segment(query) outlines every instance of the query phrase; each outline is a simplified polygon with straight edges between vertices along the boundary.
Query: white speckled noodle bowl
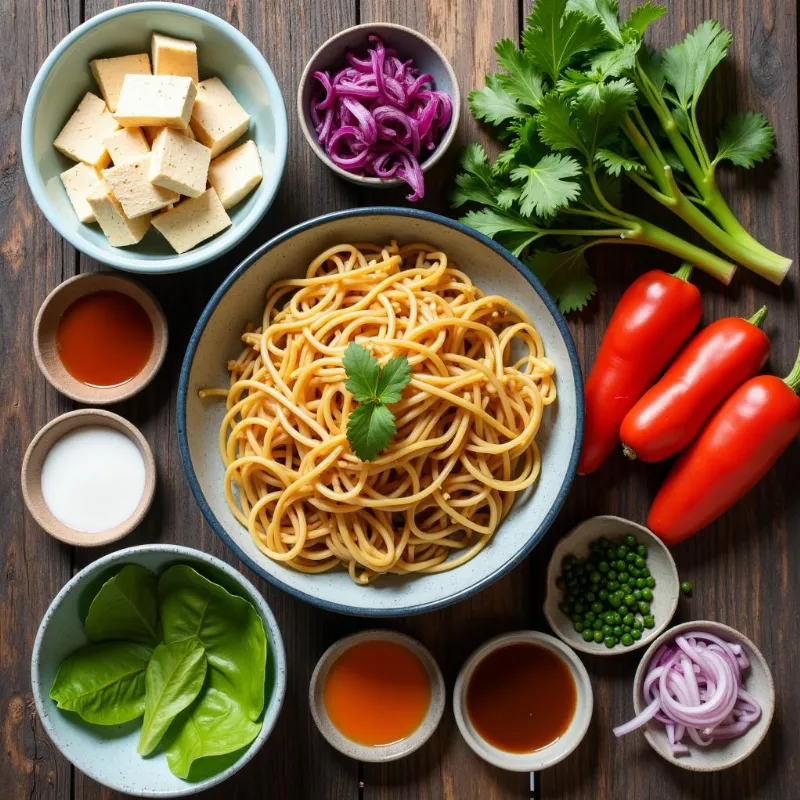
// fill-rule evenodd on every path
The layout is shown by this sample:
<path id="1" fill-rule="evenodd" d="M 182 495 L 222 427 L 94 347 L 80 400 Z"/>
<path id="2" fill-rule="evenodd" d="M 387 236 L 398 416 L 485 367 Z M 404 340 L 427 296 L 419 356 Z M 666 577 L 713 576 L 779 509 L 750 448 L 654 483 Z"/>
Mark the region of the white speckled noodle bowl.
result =
<path id="1" fill-rule="evenodd" d="M 559 511 L 574 477 L 582 434 L 583 412 L 580 369 L 572 339 L 559 312 L 539 282 L 516 258 L 481 234 L 457 222 L 426 212 L 408 209 L 375 207 L 329 214 L 298 225 L 259 248 L 226 279 L 207 305 L 191 338 L 181 372 L 178 399 L 178 431 L 182 458 L 189 482 L 202 511 L 216 532 L 248 565 L 267 580 L 301 599 L 331 610 L 363 616 L 397 616 L 433 610 L 474 594 L 510 570 L 539 542 Z M 542 474 L 529 492 L 519 498 L 488 546 L 472 560 L 452 571 L 422 576 L 383 576 L 368 586 L 355 585 L 344 570 L 310 576 L 270 560 L 255 546 L 248 531 L 237 522 L 229 510 L 223 491 L 224 468 L 218 450 L 219 431 L 225 404 L 218 399 L 199 399 L 198 392 L 201 388 L 228 385 L 227 361 L 241 352 L 240 336 L 247 322 L 260 320 L 268 285 L 279 279 L 303 276 L 308 263 L 324 249 L 341 242 L 387 242 L 393 238 L 400 243 L 424 242 L 440 248 L 486 293 L 508 296 L 530 316 L 544 341 L 546 355 L 555 363 L 558 400 L 546 410 L 537 440 L 542 454 Z"/>

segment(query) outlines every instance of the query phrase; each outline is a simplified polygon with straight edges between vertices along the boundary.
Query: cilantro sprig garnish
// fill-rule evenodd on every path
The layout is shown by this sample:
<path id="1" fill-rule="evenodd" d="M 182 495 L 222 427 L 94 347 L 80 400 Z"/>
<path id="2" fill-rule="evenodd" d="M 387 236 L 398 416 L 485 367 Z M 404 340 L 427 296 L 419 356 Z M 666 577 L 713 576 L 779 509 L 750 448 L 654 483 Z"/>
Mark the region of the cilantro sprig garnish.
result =
<path id="1" fill-rule="evenodd" d="M 372 461 L 388 446 L 396 432 L 395 417 L 388 405 L 399 402 L 403 391 L 411 379 L 411 367 L 406 356 L 392 358 L 382 367 L 370 351 L 355 342 L 351 342 L 344 351 L 343 364 L 348 379 L 344 386 L 360 404 L 350 413 L 347 423 L 347 439 L 354 454 L 362 461 Z"/>
<path id="2" fill-rule="evenodd" d="M 486 86 L 469 94 L 473 116 L 494 127 L 505 148 L 491 164 L 482 147 L 473 143 L 464 152 L 452 204 L 478 204 L 462 220 L 519 254 L 528 251 L 527 262 L 566 312 L 582 308 L 597 289 L 584 256 L 589 247 L 606 242 L 648 245 L 671 253 L 728 283 L 738 263 L 779 284 L 792 262 L 758 243 L 738 222 L 717 187 L 716 170 L 723 161 L 748 169 L 772 154 L 775 133 L 762 113 L 732 115 L 719 132 L 716 154 L 709 152 L 698 125 L 698 101 L 715 68 L 726 57 L 732 36 L 714 20 L 708 20 L 663 53 L 651 51 L 642 43 L 646 29 L 666 14 L 666 7 L 646 2 L 621 21 L 616 0 L 535 0 L 518 48 L 509 38 L 496 43 L 499 72 L 486 78 Z M 706 250 L 621 207 L 621 184 L 632 182 L 706 238 Z"/>

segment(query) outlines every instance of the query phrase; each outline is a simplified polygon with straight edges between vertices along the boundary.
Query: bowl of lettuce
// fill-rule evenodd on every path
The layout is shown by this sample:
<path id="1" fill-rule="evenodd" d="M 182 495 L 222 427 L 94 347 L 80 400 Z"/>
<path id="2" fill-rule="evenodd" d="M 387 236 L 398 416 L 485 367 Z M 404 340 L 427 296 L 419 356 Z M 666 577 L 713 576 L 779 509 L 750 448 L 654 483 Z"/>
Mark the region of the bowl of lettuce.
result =
<path id="1" fill-rule="evenodd" d="M 178 797 L 197 793 L 221 782 L 243 767 L 260 750 L 276 723 L 285 694 L 286 662 L 281 634 L 273 614 L 256 588 L 236 570 L 214 557 L 186 547 L 167 545 L 148 545 L 124 549 L 99 559 L 74 576 L 54 598 L 39 627 L 32 655 L 32 685 L 35 704 L 44 729 L 58 749 L 78 769 L 108 788 L 140 797 Z"/>

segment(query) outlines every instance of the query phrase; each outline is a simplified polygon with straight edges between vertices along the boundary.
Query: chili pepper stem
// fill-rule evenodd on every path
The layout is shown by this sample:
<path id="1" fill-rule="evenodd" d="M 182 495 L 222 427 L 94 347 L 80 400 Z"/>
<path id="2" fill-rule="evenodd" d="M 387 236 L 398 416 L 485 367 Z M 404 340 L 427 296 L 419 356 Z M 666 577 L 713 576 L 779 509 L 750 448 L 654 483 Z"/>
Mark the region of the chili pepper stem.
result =
<path id="1" fill-rule="evenodd" d="M 793 391 L 797 393 L 800 388 L 800 351 L 794 365 L 790 373 L 782 381 Z"/>
<path id="2" fill-rule="evenodd" d="M 694 268 L 692 264 L 684 263 L 676 272 L 672 273 L 672 276 L 681 280 L 685 281 L 689 281 Z"/>
<path id="3" fill-rule="evenodd" d="M 630 460 L 636 460 L 637 456 L 636 452 L 632 448 L 625 444 L 623 444 L 623 453 L 626 458 Z"/>
<path id="4" fill-rule="evenodd" d="M 748 319 L 746 320 L 751 324 L 755 326 L 755 327 L 762 328 L 764 320 L 766 319 L 768 312 L 767 306 L 763 306 Z"/>

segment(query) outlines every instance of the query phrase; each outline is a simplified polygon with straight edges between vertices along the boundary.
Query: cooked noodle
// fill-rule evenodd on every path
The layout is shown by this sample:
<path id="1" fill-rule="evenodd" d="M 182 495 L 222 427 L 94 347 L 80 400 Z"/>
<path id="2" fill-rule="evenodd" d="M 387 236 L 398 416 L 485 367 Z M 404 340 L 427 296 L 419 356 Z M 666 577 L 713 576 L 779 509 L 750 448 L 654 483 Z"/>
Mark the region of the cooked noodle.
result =
<path id="1" fill-rule="evenodd" d="M 261 327 L 243 333 L 244 351 L 229 365 L 230 389 L 205 389 L 200 396 L 224 395 L 228 407 L 220 429 L 220 449 L 226 469 L 224 490 L 232 512 L 267 556 L 305 573 L 320 573 L 342 564 L 355 582 L 364 583 L 383 573 L 434 573 L 452 569 L 471 559 L 487 545 L 519 493 L 535 483 L 542 463 L 535 440 L 545 406 L 555 401 L 554 368 L 531 321 L 509 299 L 485 295 L 441 252 L 421 243 L 398 247 L 394 241 L 386 246 L 341 244 L 324 251 L 309 265 L 305 279 L 279 280 L 269 288 Z M 367 347 L 384 364 L 393 356 L 407 356 L 414 373 L 399 402 L 391 406 L 398 429 L 389 446 L 372 462 L 362 462 L 352 453 L 346 437 L 346 422 L 356 402 L 344 386 L 343 351 L 353 340 Z"/>

